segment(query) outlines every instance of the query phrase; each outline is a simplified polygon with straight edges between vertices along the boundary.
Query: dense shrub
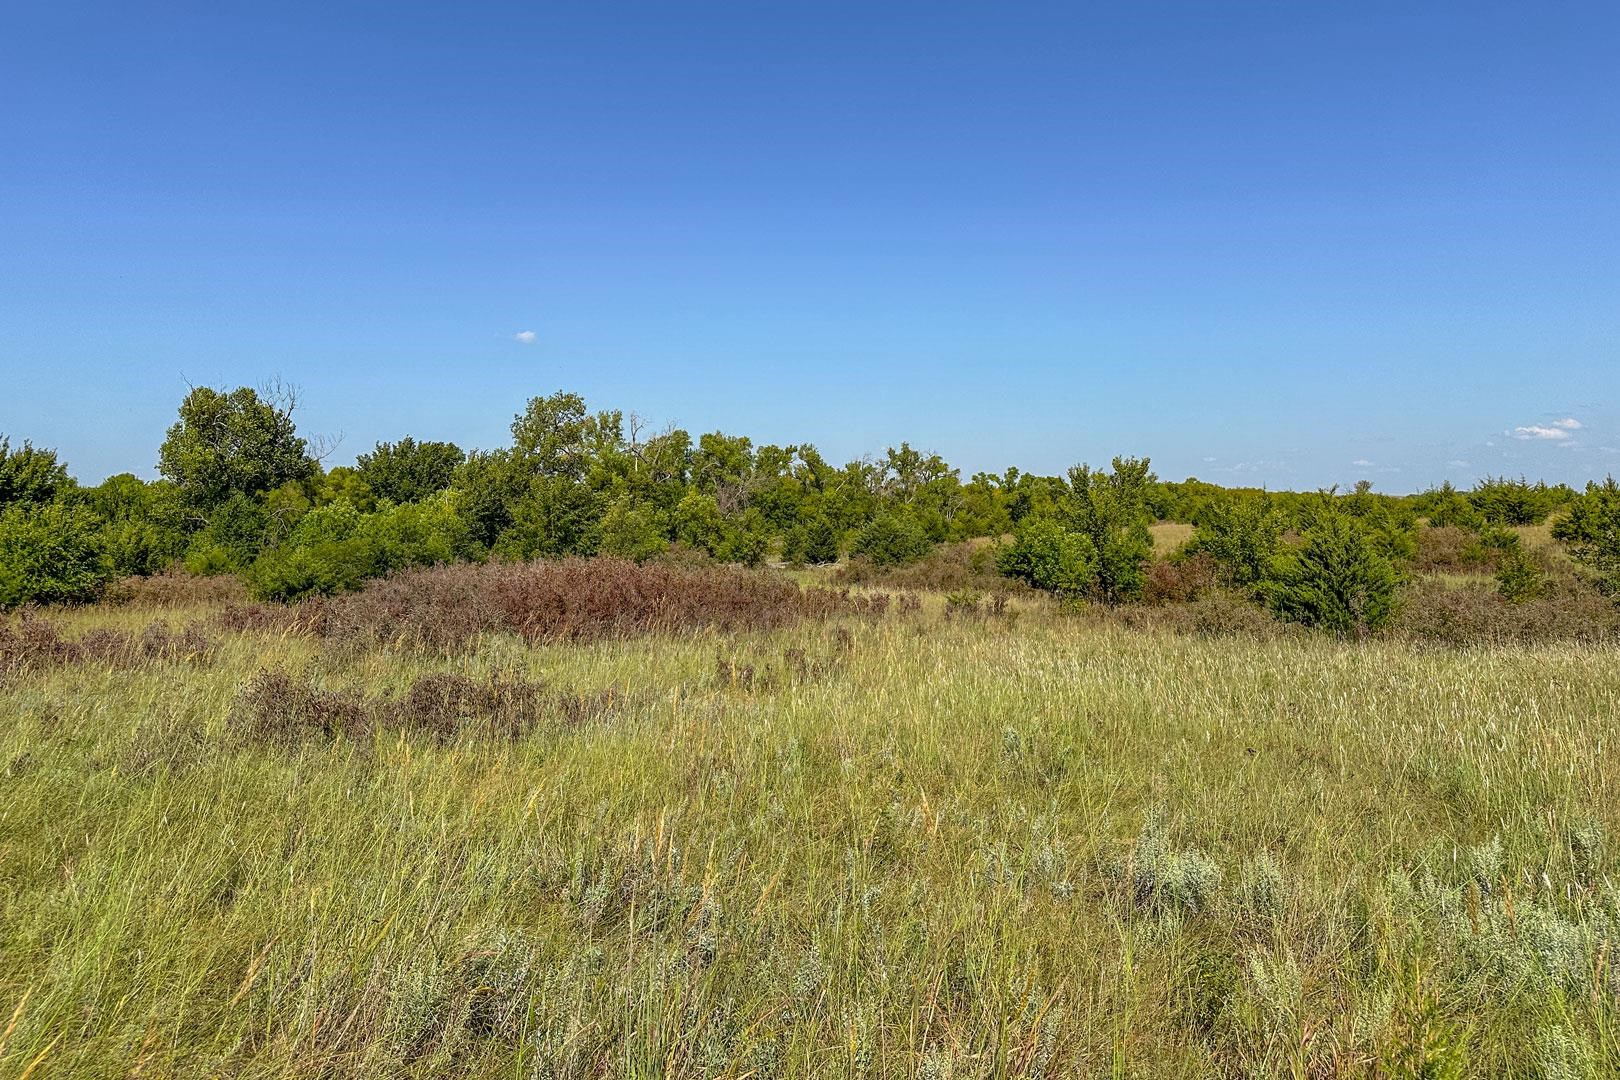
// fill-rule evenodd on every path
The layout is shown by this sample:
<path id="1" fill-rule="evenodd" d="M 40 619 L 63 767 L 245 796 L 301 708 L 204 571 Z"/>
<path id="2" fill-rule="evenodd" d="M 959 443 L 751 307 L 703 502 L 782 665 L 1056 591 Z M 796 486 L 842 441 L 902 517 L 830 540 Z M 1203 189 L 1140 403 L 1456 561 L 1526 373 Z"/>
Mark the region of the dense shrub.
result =
<path id="1" fill-rule="evenodd" d="M 1148 497 L 1156 480 L 1150 469 L 1150 459 L 1115 457 L 1109 473 L 1082 465 L 1069 469 L 1069 490 L 1059 504 L 1059 517 L 1065 527 L 1089 540 L 1095 559 L 1094 580 L 1090 590 L 1105 603 L 1119 603 L 1139 597 L 1154 550 L 1150 528 L 1153 516 Z"/>
<path id="2" fill-rule="evenodd" d="M 82 602 L 94 599 L 113 574 L 113 568 L 102 546 L 97 521 L 88 512 L 59 503 L 40 505 L 16 504 L 0 512 L 0 610 L 32 603 Z"/>
<path id="3" fill-rule="evenodd" d="M 1196 519 L 1197 532 L 1182 553 L 1188 556 L 1204 556 L 1213 562 L 1222 581 L 1236 588 L 1252 588 L 1265 576 L 1278 551 L 1282 533 L 1281 519 L 1264 498 L 1226 498 L 1207 501 Z"/>
<path id="4" fill-rule="evenodd" d="M 457 513 L 453 494 L 444 492 L 420 503 L 393 506 L 365 515 L 345 501 L 308 512 L 281 544 L 258 557 L 245 576 L 251 593 L 260 599 L 292 600 L 313 594 L 328 595 L 358 590 L 366 581 L 404 567 L 437 565 L 471 558 L 479 554 L 464 520 Z"/>
<path id="5" fill-rule="evenodd" d="M 855 535 L 851 545 L 851 554 L 863 557 L 879 568 L 906 565 L 924 557 L 932 550 L 933 544 L 919 523 L 907 513 L 884 513 L 875 518 Z"/>
<path id="6" fill-rule="evenodd" d="M 1612 476 L 1602 484 L 1590 483 L 1583 494 L 1571 503 L 1568 513 L 1553 525 L 1553 536 L 1568 545 L 1572 557 L 1593 573 L 1599 590 L 1620 602 L 1620 487 Z"/>
<path id="7" fill-rule="evenodd" d="M 1096 584 L 1099 560 L 1096 549 L 1088 536 L 1067 528 L 1053 517 L 1029 518 L 1019 526 L 1013 543 L 998 551 L 997 564 L 1002 574 L 1043 590 L 1068 598 L 1080 598 L 1090 593 Z"/>
<path id="8" fill-rule="evenodd" d="M 1303 535 L 1301 543 L 1277 556 L 1261 589 L 1271 607 L 1280 617 L 1342 635 L 1364 635 L 1386 623 L 1395 611 L 1400 578 L 1395 567 L 1380 550 L 1376 536 L 1358 519 L 1334 509 L 1321 509 Z"/>

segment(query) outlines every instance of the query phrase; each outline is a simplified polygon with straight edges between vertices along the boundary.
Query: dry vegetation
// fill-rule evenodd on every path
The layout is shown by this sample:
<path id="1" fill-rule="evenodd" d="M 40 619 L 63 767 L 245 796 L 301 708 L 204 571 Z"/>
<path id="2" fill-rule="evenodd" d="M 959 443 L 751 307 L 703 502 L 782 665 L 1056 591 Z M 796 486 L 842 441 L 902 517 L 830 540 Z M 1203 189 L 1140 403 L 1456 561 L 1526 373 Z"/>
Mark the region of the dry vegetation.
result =
<path id="1" fill-rule="evenodd" d="M 1613 885 L 1620 800 L 1614 617 L 1556 582 L 1539 609 L 1499 601 L 1483 578 L 1417 590 L 1391 636 L 1352 644 L 1281 626 L 1186 565 L 1154 571 L 1155 604 L 1074 612 L 1034 595 L 970 598 L 971 551 L 929 571 L 952 598 L 804 588 L 772 573 L 599 562 L 454 567 L 399 576 L 344 599 L 259 609 L 178 580 L 120 605 L 35 613 L 0 632 L 0 1076 L 505 1077 L 1608 1076 L 1620 1069 L 1620 897 Z"/>

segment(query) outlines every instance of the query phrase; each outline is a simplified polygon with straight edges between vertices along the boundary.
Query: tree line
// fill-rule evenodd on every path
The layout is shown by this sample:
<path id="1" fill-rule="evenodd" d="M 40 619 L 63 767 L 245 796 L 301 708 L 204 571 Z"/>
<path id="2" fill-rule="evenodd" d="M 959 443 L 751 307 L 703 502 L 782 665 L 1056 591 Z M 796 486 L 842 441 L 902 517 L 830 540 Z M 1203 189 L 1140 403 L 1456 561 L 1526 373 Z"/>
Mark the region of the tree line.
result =
<path id="1" fill-rule="evenodd" d="M 1157 479 L 1147 458 L 1116 457 L 1107 470 L 1080 464 L 1059 478 L 1009 470 L 963 478 L 940 457 L 902 442 L 882 455 L 834 465 L 811 444 L 756 444 L 745 436 L 666 429 L 655 432 L 617 410 L 590 410 L 581 395 L 563 392 L 531 399 L 512 421 L 508 446 L 467 452 L 452 443 L 399 438 L 358 455 L 355 465 L 327 468 L 295 423 L 296 396 L 287 392 L 199 387 L 186 394 L 160 448 L 155 482 L 125 472 L 91 488 L 77 484 L 54 451 L 0 437 L 0 607 L 92 599 L 110 580 L 183 566 L 193 574 L 238 574 L 258 598 L 283 601 L 356 589 L 366 581 L 405 567 L 490 558 L 521 560 L 601 553 L 643 560 L 683 551 L 726 562 L 822 564 L 852 557 L 887 567 L 924 559 L 939 543 L 993 537 L 1000 572 L 1076 602 L 1126 603 L 1140 597 L 1154 551 L 1148 526 L 1159 520 L 1193 523 L 1198 531 L 1180 557 L 1204 556 L 1229 586 L 1247 591 L 1280 615 L 1346 632 L 1376 626 L 1391 608 L 1420 523 L 1471 530 L 1534 590 L 1534 570 L 1507 527 L 1556 520 L 1554 531 L 1603 588 L 1620 595 L 1620 498 L 1612 479 L 1584 490 L 1489 476 L 1465 492 L 1448 485 L 1408 497 L 1374 493 L 1365 482 L 1348 492 L 1279 492 Z"/>

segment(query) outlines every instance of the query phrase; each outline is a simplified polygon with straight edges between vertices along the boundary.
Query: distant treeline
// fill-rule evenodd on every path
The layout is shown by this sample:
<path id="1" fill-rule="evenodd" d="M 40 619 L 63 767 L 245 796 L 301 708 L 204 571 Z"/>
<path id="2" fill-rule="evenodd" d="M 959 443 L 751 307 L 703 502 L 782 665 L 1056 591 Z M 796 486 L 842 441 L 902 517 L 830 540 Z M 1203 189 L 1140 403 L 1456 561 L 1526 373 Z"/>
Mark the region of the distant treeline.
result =
<path id="1" fill-rule="evenodd" d="M 1156 478 L 1147 459 L 1117 458 L 1108 472 L 1078 465 L 1061 478 L 1009 470 L 963 477 L 943 459 L 902 442 L 879 457 L 833 465 L 812 444 L 756 445 L 747 436 L 648 429 L 617 410 L 592 411 L 578 394 L 533 398 L 511 424 L 510 446 L 467 452 L 452 443 L 403 439 L 379 443 L 350 466 L 326 469 L 294 423 L 294 394 L 198 387 L 186 395 L 160 449 L 156 482 L 121 473 L 92 488 L 78 485 L 54 451 L 0 438 L 0 606 L 90 599 L 110 580 L 183 566 L 193 574 L 239 573 L 259 598 L 284 600 L 347 591 L 398 568 L 487 558 L 524 559 L 608 553 L 641 561 L 687 550 L 724 562 L 817 564 L 854 556 L 882 566 L 916 561 L 942 542 L 1015 536 L 999 553 L 1001 571 L 1063 595 L 1120 603 L 1138 595 L 1152 549 L 1146 527 L 1157 519 L 1200 525 L 1194 548 L 1221 562 L 1234 584 L 1257 587 L 1278 577 L 1277 560 L 1310 551 L 1299 539 L 1352 529 L 1396 570 L 1418 521 L 1477 530 L 1545 522 L 1554 513 L 1584 522 L 1582 534 L 1563 537 L 1601 573 L 1613 541 L 1613 482 L 1579 493 L 1570 487 L 1487 476 L 1467 492 L 1448 485 L 1412 496 L 1377 495 L 1365 482 L 1349 492 L 1280 492 Z"/>

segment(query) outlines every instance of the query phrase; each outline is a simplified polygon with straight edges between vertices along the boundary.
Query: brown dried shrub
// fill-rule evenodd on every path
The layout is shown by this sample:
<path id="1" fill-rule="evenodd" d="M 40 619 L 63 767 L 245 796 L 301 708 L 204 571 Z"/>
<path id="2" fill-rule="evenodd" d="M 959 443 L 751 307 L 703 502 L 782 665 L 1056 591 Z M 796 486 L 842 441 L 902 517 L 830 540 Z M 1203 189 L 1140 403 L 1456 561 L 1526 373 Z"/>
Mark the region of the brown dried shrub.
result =
<path id="1" fill-rule="evenodd" d="M 206 576 L 189 573 L 181 566 L 146 576 L 129 576 L 109 585 L 102 598 L 109 604 L 151 607 L 167 607 L 240 603 L 247 600 L 246 588 L 238 577 L 228 574 Z"/>
<path id="2" fill-rule="evenodd" d="M 373 583 L 357 594 L 309 601 L 289 609 L 237 609 L 227 613 L 232 624 L 244 628 L 266 626 L 301 629 L 338 641 L 366 644 L 398 644 L 446 649 L 463 646 L 485 633 L 510 630 L 531 641 L 577 641 L 704 629 L 768 631 L 800 620 L 852 615 L 880 616 L 888 610 L 888 596 L 860 597 L 825 589 L 803 588 L 779 575 L 724 565 L 691 568 L 600 557 L 526 563 L 465 564 L 410 571 Z"/>
<path id="3" fill-rule="evenodd" d="M 455 673 L 432 673 L 419 677 L 400 699 L 379 703 L 380 726 L 428 734 L 443 744 L 477 728 L 494 737 L 517 738 L 541 725 L 551 713 L 551 701 L 541 683 L 496 675 L 483 682 Z"/>
<path id="4" fill-rule="evenodd" d="M 929 554 L 916 562 L 900 566 L 881 568 L 860 557 L 852 558 L 832 572 L 832 580 L 840 584 L 875 586 L 900 590 L 912 590 L 944 593 L 974 591 L 987 593 L 1031 591 L 1024 583 L 1001 575 L 996 568 L 994 546 L 983 542 L 964 541 L 940 545 Z"/>
<path id="5" fill-rule="evenodd" d="M 1478 532 L 1456 526 L 1421 527 L 1416 533 L 1417 545 L 1411 568 L 1415 572 L 1425 574 L 1482 574 L 1492 572 L 1495 565 L 1494 552 L 1482 544 Z"/>
<path id="6" fill-rule="evenodd" d="M 429 673 L 416 678 L 403 694 L 366 697 L 352 692 L 321 689 L 311 681 L 279 670 L 262 670 L 241 689 L 226 725 L 244 741 L 261 745 L 292 746 L 309 740 L 362 739 L 379 730 L 426 736 L 443 745 L 464 738 L 516 739 L 541 728 L 571 729 L 612 716 L 626 699 L 614 688 L 585 693 L 549 690 L 541 683 L 496 673 L 483 681 L 457 673 Z"/>
<path id="7" fill-rule="evenodd" d="M 164 621 L 153 622 L 138 634 L 112 629 L 93 629 L 74 639 L 65 637 L 54 623 L 26 615 L 14 628 L 0 622 L 0 678 L 55 667 L 81 663 L 97 663 L 126 667 L 152 661 L 205 662 L 213 656 L 216 646 L 197 623 L 189 623 L 176 632 Z"/>
<path id="8" fill-rule="evenodd" d="M 1143 590 L 1143 600 L 1149 604 L 1189 603 L 1218 585 L 1219 579 L 1218 566 L 1208 554 L 1199 553 L 1183 559 L 1156 559 L 1150 564 Z"/>
<path id="9" fill-rule="evenodd" d="M 1620 644 L 1620 609 L 1590 586 L 1568 575 L 1552 577 L 1541 595 L 1516 604 L 1501 597 L 1494 582 L 1474 582 L 1452 585 L 1431 581 L 1417 583 L 1405 593 L 1400 609 L 1385 633 L 1392 637 L 1450 645 L 1559 643 Z"/>
<path id="10" fill-rule="evenodd" d="M 363 699 L 351 693 L 325 690 L 280 670 L 265 669 L 259 672 L 244 686 L 227 718 L 227 728 L 245 741 L 257 744 L 291 746 L 316 736 L 326 739 L 339 737 L 362 738 L 371 730 L 370 711 Z"/>

